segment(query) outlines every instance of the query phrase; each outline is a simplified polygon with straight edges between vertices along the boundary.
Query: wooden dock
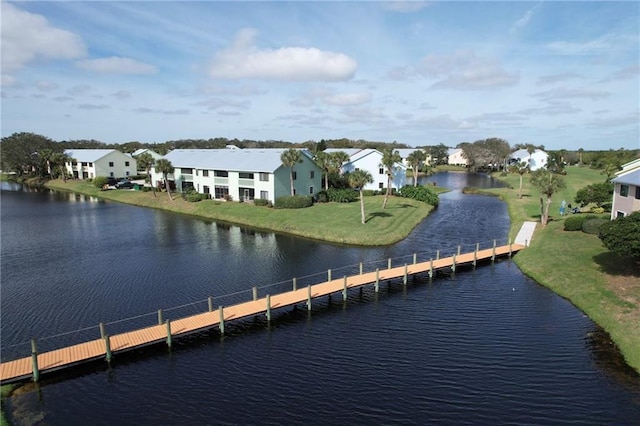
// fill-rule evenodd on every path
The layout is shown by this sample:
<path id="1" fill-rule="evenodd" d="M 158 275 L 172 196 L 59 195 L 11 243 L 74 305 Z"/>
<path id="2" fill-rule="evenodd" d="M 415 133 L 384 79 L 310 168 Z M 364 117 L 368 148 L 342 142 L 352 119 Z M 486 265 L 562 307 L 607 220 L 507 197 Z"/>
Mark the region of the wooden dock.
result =
<path id="1" fill-rule="evenodd" d="M 455 271 L 456 266 L 475 263 L 485 260 L 493 260 L 499 257 L 510 256 L 526 246 L 519 244 L 508 245 L 470 252 L 449 257 L 373 271 L 327 281 L 282 293 L 258 298 L 254 291 L 254 300 L 229 306 L 213 309 L 210 303 L 209 311 L 156 325 L 112 336 L 105 335 L 101 338 L 39 354 L 33 340 L 31 356 L 6 362 L 0 364 L 0 383 L 4 384 L 31 379 L 38 381 L 41 373 L 47 373 L 94 360 L 103 359 L 109 361 L 116 354 L 149 345 L 166 342 L 170 347 L 174 338 L 217 326 L 223 334 L 226 322 L 235 320 L 258 314 L 266 314 L 269 321 L 273 310 L 304 303 L 311 309 L 313 299 L 341 292 L 346 301 L 347 290 L 373 284 L 377 290 L 380 281 L 403 278 L 405 285 L 409 276 L 421 273 L 429 273 L 431 277 L 438 269 L 449 268 Z"/>

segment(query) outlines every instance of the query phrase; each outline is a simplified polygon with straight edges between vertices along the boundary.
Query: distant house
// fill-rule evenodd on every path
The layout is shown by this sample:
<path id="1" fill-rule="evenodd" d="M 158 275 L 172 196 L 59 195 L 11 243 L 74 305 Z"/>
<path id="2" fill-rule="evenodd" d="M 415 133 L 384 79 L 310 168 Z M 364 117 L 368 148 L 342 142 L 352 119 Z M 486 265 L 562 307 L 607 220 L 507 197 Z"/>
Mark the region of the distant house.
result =
<path id="1" fill-rule="evenodd" d="M 616 177 L 612 181 L 614 184 L 614 189 L 611 216 L 611 220 L 620 217 L 627 216 L 635 211 L 640 211 L 640 158 L 622 165 L 622 170 L 616 173 Z"/>
<path id="2" fill-rule="evenodd" d="M 468 166 L 468 162 L 467 158 L 465 158 L 463 154 L 463 150 L 459 148 L 453 148 L 448 150 L 448 165 L 464 166 Z"/>
<path id="3" fill-rule="evenodd" d="M 387 187 L 387 176 L 385 168 L 381 164 L 383 154 L 379 151 L 375 149 L 363 149 L 357 151 L 351 155 L 348 162 L 343 165 L 342 169 L 344 173 L 351 172 L 357 170 L 365 170 L 369 172 L 375 182 L 365 185 L 364 189 L 371 190 L 379 190 Z M 393 188 L 399 189 L 406 184 L 406 166 L 401 163 L 396 163 L 393 169 L 391 184 Z"/>
<path id="4" fill-rule="evenodd" d="M 77 179 L 92 179 L 98 176 L 121 178 L 132 176 L 137 173 L 137 161 L 132 157 L 114 149 L 74 149 L 64 151 L 74 161 L 65 163 L 66 171 L 71 174 Z"/>
<path id="5" fill-rule="evenodd" d="M 422 151 L 425 155 L 426 160 L 425 158 L 424 164 L 430 164 L 431 157 L 430 156 L 424 149 L 418 148 L 413 148 L 409 149 L 397 149 L 401 156 L 403 165 L 407 168 L 411 168 L 411 166 L 408 160 L 409 155 L 416 151 Z"/>
<path id="6" fill-rule="evenodd" d="M 540 149 L 536 149 L 531 155 L 526 149 L 521 149 L 514 152 L 510 155 L 510 163 L 514 163 L 527 162 L 531 171 L 537 170 L 546 166 L 548 159 L 548 154 L 544 151 Z"/>
<path id="7" fill-rule="evenodd" d="M 141 148 L 132 153 L 131 156 L 135 158 L 144 153 L 148 153 L 156 160 L 162 158 L 162 155 L 150 149 L 145 148 Z"/>
<path id="8" fill-rule="evenodd" d="M 163 157 L 171 162 L 175 170 L 168 178 L 181 193 L 193 187 L 199 193 L 209 194 L 215 199 L 250 200 L 258 198 L 275 202 L 276 198 L 291 195 L 290 182 L 290 168 L 282 165 L 281 154 L 287 149 L 175 149 Z M 302 162 L 294 166 L 294 192 L 299 195 L 314 195 L 322 189 L 322 171 L 312 160 L 311 153 L 302 149 Z M 154 186 L 159 187 L 162 183 L 162 174 L 152 168 L 151 174 Z"/>

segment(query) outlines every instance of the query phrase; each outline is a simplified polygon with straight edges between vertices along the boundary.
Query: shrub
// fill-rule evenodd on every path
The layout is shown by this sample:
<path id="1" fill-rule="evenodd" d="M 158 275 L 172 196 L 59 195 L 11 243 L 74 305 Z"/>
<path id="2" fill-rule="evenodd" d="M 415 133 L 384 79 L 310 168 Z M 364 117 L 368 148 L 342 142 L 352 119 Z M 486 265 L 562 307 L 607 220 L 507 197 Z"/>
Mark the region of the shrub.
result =
<path id="1" fill-rule="evenodd" d="M 233 197 L 229 194 L 225 194 L 224 196 L 224 200 L 227 201 L 233 201 Z"/>
<path id="2" fill-rule="evenodd" d="M 605 212 L 605 209 L 602 207 L 596 207 L 592 209 L 591 208 L 591 212 L 595 214 L 601 214 Z"/>
<path id="3" fill-rule="evenodd" d="M 270 200 L 266 199 L 254 199 L 254 205 L 263 207 L 265 206 L 270 207 L 272 206 Z"/>
<path id="4" fill-rule="evenodd" d="M 598 236 L 602 241 L 606 248 L 615 253 L 621 255 L 629 255 L 640 260 L 640 212 L 635 212 L 630 215 L 613 220 L 600 226 Z"/>
<path id="5" fill-rule="evenodd" d="M 597 235 L 601 226 L 605 223 L 607 223 L 610 221 L 608 219 L 596 218 L 588 219 L 583 221 L 582 227 L 582 231 L 589 234 Z"/>
<path id="6" fill-rule="evenodd" d="M 428 188 L 423 186 L 410 186 L 408 185 L 401 188 L 400 193 L 403 197 L 413 199 L 424 202 L 433 206 L 439 206 L 439 198 L 437 194 L 436 194 Z"/>
<path id="7" fill-rule="evenodd" d="M 358 193 L 352 189 L 339 189 L 331 188 L 326 191 L 327 193 L 328 200 L 332 202 L 342 202 L 346 203 L 356 201 L 358 198 Z"/>
<path id="8" fill-rule="evenodd" d="M 378 195 L 378 192 L 374 190 L 363 190 L 362 192 L 363 196 L 373 196 Z"/>
<path id="9" fill-rule="evenodd" d="M 316 201 L 320 203 L 326 203 L 328 202 L 328 198 L 327 193 L 326 191 L 321 191 L 316 194 Z"/>
<path id="10" fill-rule="evenodd" d="M 296 209 L 309 207 L 313 204 L 313 200 L 311 196 L 295 195 L 293 196 L 285 196 L 277 198 L 275 201 L 274 207 L 278 209 Z"/>
<path id="11" fill-rule="evenodd" d="M 101 189 L 102 187 L 108 183 L 108 181 L 107 177 L 103 176 L 98 176 L 94 178 L 93 177 L 93 182 L 94 186 Z"/>
<path id="12" fill-rule="evenodd" d="M 586 218 L 586 216 L 578 215 L 574 215 L 576 216 L 570 216 L 565 219 L 564 224 L 564 230 L 567 231 L 578 231 L 582 230 L 582 225 Z"/>

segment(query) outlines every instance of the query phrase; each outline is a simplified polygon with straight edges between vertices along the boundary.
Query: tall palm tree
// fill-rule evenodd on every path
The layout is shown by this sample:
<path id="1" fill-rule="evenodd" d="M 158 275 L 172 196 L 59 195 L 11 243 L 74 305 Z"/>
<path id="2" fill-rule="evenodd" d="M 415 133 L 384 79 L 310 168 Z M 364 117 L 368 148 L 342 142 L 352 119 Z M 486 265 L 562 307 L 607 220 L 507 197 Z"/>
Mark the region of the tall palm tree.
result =
<path id="1" fill-rule="evenodd" d="M 151 154 L 147 152 L 145 152 L 138 156 L 137 159 L 138 164 L 145 169 L 151 186 L 154 197 L 156 197 L 155 190 L 153 184 L 153 180 L 151 176 L 150 170 L 155 164 L 155 160 Z"/>
<path id="2" fill-rule="evenodd" d="M 413 171 L 414 179 L 414 186 L 418 186 L 418 174 L 420 166 L 426 159 L 426 153 L 422 150 L 417 150 L 407 155 L 407 160 Z"/>
<path id="3" fill-rule="evenodd" d="M 552 195 L 561 189 L 565 187 L 565 181 L 558 175 L 545 168 L 541 168 L 532 173 L 531 180 L 531 184 L 540 191 L 541 224 L 545 227 L 548 222 L 549 210 Z M 544 194 L 546 197 L 546 201 L 542 199 Z"/>
<path id="4" fill-rule="evenodd" d="M 331 165 L 330 162 L 331 159 L 330 154 L 323 151 L 319 151 L 314 154 L 314 159 L 317 165 L 324 171 L 325 190 L 329 189 L 328 188 L 328 177 Z"/>
<path id="5" fill-rule="evenodd" d="M 173 200 L 170 192 L 170 188 L 168 180 L 168 175 L 174 172 L 175 168 L 169 160 L 162 158 L 163 159 L 158 159 L 155 165 L 155 171 L 162 173 L 165 184 L 169 198 Z"/>
<path id="6" fill-rule="evenodd" d="M 361 223 L 364 224 L 366 223 L 365 218 L 365 212 L 363 191 L 363 187 L 368 183 L 373 182 L 373 178 L 369 172 L 364 170 L 357 170 L 348 174 L 348 180 L 350 187 L 354 188 L 359 190 L 361 213 Z"/>
<path id="7" fill-rule="evenodd" d="M 280 156 L 283 165 L 290 168 L 290 182 L 291 196 L 295 195 L 293 179 L 294 167 L 297 164 L 302 162 L 302 155 L 300 151 L 294 148 L 290 148 L 282 152 L 281 157 Z"/>
<path id="8" fill-rule="evenodd" d="M 329 154 L 329 174 L 340 174 L 343 164 L 348 162 L 350 158 L 346 152 L 342 151 L 337 151 Z"/>
<path id="9" fill-rule="evenodd" d="M 519 183 L 518 198 L 522 198 L 523 175 L 529 171 L 529 166 L 528 162 L 524 161 L 520 161 L 509 166 L 508 170 L 512 173 L 518 173 L 520 177 L 519 178 Z"/>
<path id="10" fill-rule="evenodd" d="M 67 175 L 66 164 L 74 161 L 69 155 L 64 152 L 55 152 L 51 157 L 50 161 L 51 161 L 54 170 L 58 168 L 59 172 L 63 180 L 66 184 L 67 179 Z"/>
<path id="11" fill-rule="evenodd" d="M 393 170 L 396 163 L 403 161 L 398 151 L 391 148 L 386 148 L 382 150 L 382 157 L 380 165 L 386 169 L 387 179 L 387 186 L 383 204 L 383 209 L 385 209 L 388 201 L 388 197 L 391 193 L 391 182 L 393 174 Z"/>

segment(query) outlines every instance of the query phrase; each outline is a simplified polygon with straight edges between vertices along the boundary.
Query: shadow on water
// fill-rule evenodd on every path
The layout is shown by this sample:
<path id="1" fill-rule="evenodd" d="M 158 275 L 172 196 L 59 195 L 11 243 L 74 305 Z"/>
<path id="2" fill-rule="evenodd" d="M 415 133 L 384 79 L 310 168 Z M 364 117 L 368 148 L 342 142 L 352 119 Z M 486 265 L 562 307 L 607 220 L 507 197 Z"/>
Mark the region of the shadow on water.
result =
<path id="1" fill-rule="evenodd" d="M 599 368 L 614 378 L 616 382 L 623 386 L 628 390 L 636 392 L 640 391 L 640 374 L 628 365 L 617 346 L 611 339 L 610 335 L 600 327 L 596 327 L 594 331 L 588 332 L 585 338 L 586 343 L 594 361 Z"/>

